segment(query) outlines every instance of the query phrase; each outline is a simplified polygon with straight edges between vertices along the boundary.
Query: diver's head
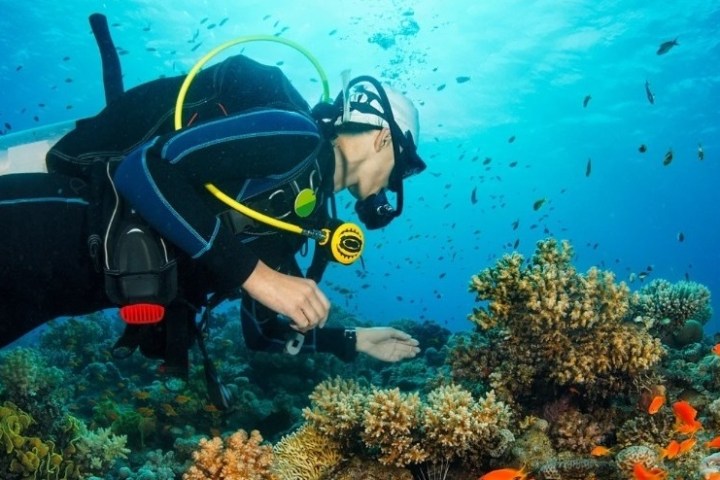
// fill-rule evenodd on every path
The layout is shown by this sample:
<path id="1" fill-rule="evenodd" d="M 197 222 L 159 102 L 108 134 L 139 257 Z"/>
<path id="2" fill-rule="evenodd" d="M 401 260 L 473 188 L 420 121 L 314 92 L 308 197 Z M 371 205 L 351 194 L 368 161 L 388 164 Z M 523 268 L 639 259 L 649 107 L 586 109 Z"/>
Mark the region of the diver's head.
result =
<path id="1" fill-rule="evenodd" d="M 392 140 L 392 154 L 383 182 L 373 191 L 358 195 L 356 210 L 366 227 L 371 229 L 383 227 L 402 212 L 403 204 L 403 179 L 425 170 L 426 166 L 417 153 L 416 148 L 419 137 L 419 116 L 416 108 L 410 99 L 391 87 L 382 84 L 372 77 L 362 76 L 350 81 L 334 102 L 338 115 L 334 122 L 336 129 L 342 133 L 344 126 L 357 125 L 379 130 L 378 141 Z M 397 194 L 396 206 L 394 208 L 387 199 L 385 188 Z M 386 138 L 381 135 L 387 133 Z"/>

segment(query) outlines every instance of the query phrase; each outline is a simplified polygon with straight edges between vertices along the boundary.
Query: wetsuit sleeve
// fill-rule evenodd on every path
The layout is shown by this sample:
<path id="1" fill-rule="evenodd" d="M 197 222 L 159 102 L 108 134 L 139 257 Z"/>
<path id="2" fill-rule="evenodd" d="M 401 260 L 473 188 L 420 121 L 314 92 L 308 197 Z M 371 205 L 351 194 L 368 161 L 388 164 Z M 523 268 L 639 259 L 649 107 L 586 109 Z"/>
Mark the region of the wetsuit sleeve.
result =
<path id="1" fill-rule="evenodd" d="M 284 110 L 265 109 L 252 111 L 221 118 L 154 139 L 129 154 L 118 167 L 113 177 L 118 192 L 163 236 L 207 268 L 214 280 L 213 290 L 224 292 L 240 287 L 256 267 L 258 258 L 248 247 L 243 245 L 220 221 L 218 214 L 228 208 L 206 191 L 205 184 L 212 183 L 234 199 L 239 197 L 250 179 L 269 178 L 280 181 L 291 176 L 306 158 L 313 153 L 322 139 L 313 120 L 303 114 Z"/>
<path id="2" fill-rule="evenodd" d="M 285 352 L 287 341 L 297 335 L 297 332 L 289 327 L 289 322 L 281 320 L 276 313 L 258 303 L 247 295 L 243 294 L 241 305 L 241 322 L 246 345 L 249 349 L 270 352 Z M 305 334 L 299 353 L 331 353 L 347 363 L 357 357 L 356 339 L 354 334 L 348 336 L 346 328 L 341 327 L 324 327 L 311 330 Z"/>

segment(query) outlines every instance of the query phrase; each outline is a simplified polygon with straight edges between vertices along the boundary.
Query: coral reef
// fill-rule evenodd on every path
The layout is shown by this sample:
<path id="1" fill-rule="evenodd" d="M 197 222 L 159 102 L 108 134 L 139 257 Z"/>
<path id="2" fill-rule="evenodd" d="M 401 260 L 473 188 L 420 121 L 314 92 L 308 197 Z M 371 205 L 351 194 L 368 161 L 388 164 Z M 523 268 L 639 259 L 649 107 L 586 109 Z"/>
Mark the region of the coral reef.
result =
<path id="1" fill-rule="evenodd" d="M 277 480 L 276 476 L 271 472 L 273 453 L 272 447 L 268 445 L 261 445 L 263 439 L 259 432 L 255 430 L 248 435 L 244 430 L 239 430 L 224 440 L 218 436 L 209 440 L 205 438 L 201 439 L 197 450 L 193 455 L 194 462 L 183 476 L 183 480 L 217 480 L 225 478 L 230 478 L 240 480 Z"/>
<path id="2" fill-rule="evenodd" d="M 310 425 L 306 424 L 291 434 L 284 437 L 274 445 L 274 459 L 273 470 L 279 480 L 293 480 L 297 479 L 312 480 L 322 480 L 342 462 L 344 457 L 340 449 L 340 445 L 322 434 Z"/>
<path id="3" fill-rule="evenodd" d="M 405 394 L 396 389 L 382 389 L 363 387 L 351 380 L 333 379 L 320 384 L 311 396 L 311 406 L 304 411 L 305 419 L 318 431 L 331 437 L 351 453 L 365 457 L 372 457 L 384 465 L 404 467 L 427 463 L 439 463 L 457 459 L 477 461 L 479 457 L 500 456 L 509 449 L 514 438 L 506 429 L 510 422 L 509 409 L 490 392 L 477 402 L 470 393 L 456 385 L 440 387 L 430 392 L 424 402 L 418 394 Z"/>
<path id="4" fill-rule="evenodd" d="M 640 316 L 651 321 L 654 329 L 663 333 L 676 332 L 682 329 L 690 319 L 704 325 L 712 317 L 712 311 L 710 304 L 710 291 L 704 286 L 698 283 L 690 281 L 681 281 L 673 284 L 663 279 L 656 279 L 638 291 L 631 304 L 631 313 L 633 317 Z"/>
<path id="5" fill-rule="evenodd" d="M 554 459 L 542 465 L 538 470 L 539 480 L 608 480 L 617 472 L 617 468 L 614 462 L 587 458 L 579 458 L 559 459 Z"/>
<path id="6" fill-rule="evenodd" d="M 519 368 L 530 369 L 534 380 L 546 378 L 556 385 L 580 385 L 589 390 L 595 389 L 598 394 L 611 394 L 607 387 L 647 371 L 660 360 L 663 350 L 659 340 L 653 338 L 640 324 L 624 321 L 629 308 L 630 292 L 624 283 L 616 284 L 612 273 L 592 268 L 584 275 L 577 273 L 571 263 L 573 252 L 569 243 L 547 239 L 538 243 L 535 253 L 526 266 L 522 256 L 516 253 L 504 256 L 495 267 L 489 268 L 472 277 L 470 288 L 478 301 L 489 301 L 487 305 L 474 308 L 470 318 L 481 330 L 499 329 L 505 334 L 504 347 L 508 360 L 515 367 L 510 371 L 500 371 L 499 376 L 515 383 L 517 376 L 512 373 Z"/>
<path id="7" fill-rule="evenodd" d="M 632 475 L 633 467 L 636 463 L 641 463 L 648 469 L 656 468 L 660 466 L 660 459 L 657 452 L 648 446 L 640 445 L 633 445 L 620 450 L 615 456 L 615 462 L 620 471 L 625 473 L 629 478 Z"/>

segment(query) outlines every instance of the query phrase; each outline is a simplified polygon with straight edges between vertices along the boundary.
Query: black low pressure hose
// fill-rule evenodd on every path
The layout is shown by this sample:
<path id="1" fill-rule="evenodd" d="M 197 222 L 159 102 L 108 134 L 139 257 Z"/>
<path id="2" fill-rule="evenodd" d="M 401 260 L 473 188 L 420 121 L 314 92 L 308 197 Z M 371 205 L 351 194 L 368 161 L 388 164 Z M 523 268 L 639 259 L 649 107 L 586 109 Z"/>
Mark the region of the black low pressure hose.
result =
<path id="1" fill-rule="evenodd" d="M 89 21 L 100 52 L 102 64 L 103 80 L 105 94 L 106 104 L 110 104 L 115 99 L 119 97 L 123 94 L 124 90 L 120 60 L 110 34 L 107 18 L 103 14 L 95 13 L 89 16 Z"/>

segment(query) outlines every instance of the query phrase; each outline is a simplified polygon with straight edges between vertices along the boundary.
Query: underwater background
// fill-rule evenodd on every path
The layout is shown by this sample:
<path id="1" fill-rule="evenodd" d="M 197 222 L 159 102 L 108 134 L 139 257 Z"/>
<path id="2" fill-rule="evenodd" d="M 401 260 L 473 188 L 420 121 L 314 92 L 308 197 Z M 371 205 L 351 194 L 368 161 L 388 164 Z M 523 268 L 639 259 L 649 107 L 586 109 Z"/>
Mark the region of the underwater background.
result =
<path id="1" fill-rule="evenodd" d="M 704 441 L 711 441 L 720 406 L 709 408 L 717 397 L 720 369 L 710 349 L 720 328 L 720 306 L 720 132 L 720 6 L 717 2 L 563 1 L 432 2 L 428 1 L 174 1 L 55 1 L 14 2 L 0 0 L 0 86 L 0 136 L 94 115 L 104 107 L 100 58 L 87 19 L 92 12 L 105 14 L 123 67 L 125 89 L 159 77 L 185 74 L 209 50 L 240 35 L 270 34 L 298 42 L 316 56 L 329 76 L 332 96 L 341 89 L 341 71 L 373 75 L 407 93 L 419 107 L 421 123 L 419 151 L 429 168 L 405 183 L 405 213 L 382 231 L 369 231 L 363 266 L 330 267 L 322 285 L 345 321 L 404 325 L 440 353 L 418 365 L 386 369 L 367 360 L 351 367 L 321 357 L 297 363 L 232 351 L 231 342 L 242 342 L 232 324 L 238 306 L 224 305 L 217 325 L 229 328 L 212 348 L 214 358 L 233 358 L 245 366 L 219 365 L 251 407 L 225 416 L 203 400 L 200 372 L 194 390 L 177 394 L 163 390 L 142 358 L 113 370 L 101 349 L 119 330 L 114 313 L 50 326 L 5 355 L 0 371 L 4 397 L 30 413 L 0 411 L 15 422 L 4 431 L 21 432 L 31 416 L 38 430 L 65 431 L 88 440 L 89 431 L 54 423 L 68 405 L 93 433 L 94 448 L 105 440 L 104 460 L 84 469 L 106 478 L 173 478 L 171 473 L 142 477 L 137 463 L 124 475 L 109 461 L 123 457 L 111 434 L 125 434 L 134 453 L 176 449 L 170 437 L 196 441 L 196 436 L 257 428 L 273 443 L 295 426 L 308 393 L 334 373 L 409 393 L 442 387 L 434 378 L 450 365 L 455 379 L 484 403 L 479 407 L 487 418 L 498 419 L 481 445 L 511 430 L 517 438 L 533 429 L 519 420 L 536 416 L 548 422 L 553 448 L 587 455 L 596 444 L 665 447 L 672 436 L 670 404 L 691 389 L 693 403 L 707 418 Z M 479 299 L 512 306 L 515 300 L 502 296 L 492 269 L 509 267 L 500 259 L 514 252 L 565 272 L 571 263 L 580 275 L 597 266 L 645 297 L 630 307 L 636 319 L 656 315 L 645 333 L 670 348 L 659 371 L 659 346 L 646 336 L 599 381 L 553 374 L 553 367 L 514 369 L 506 364 L 531 365 L 511 353 L 553 340 L 534 330 L 530 313 L 525 326 L 509 318 L 468 317 Z M 320 99 L 321 87 L 313 66 L 299 53 L 280 44 L 250 43 L 232 48 L 212 63 L 241 52 L 260 62 L 279 66 L 311 104 Z M 509 460 L 504 450 L 492 459 L 468 454 L 461 469 L 475 478 L 496 466 L 530 464 L 541 478 L 636 478 L 597 465 L 556 477 L 520 454 Z M 316 426 L 325 426 L 340 401 L 329 392 L 344 392 L 366 408 L 370 393 L 337 380 L 314 395 L 335 401 L 331 406 L 314 404 Z M 700 289 L 700 307 L 680 319 L 651 303 L 674 286 L 686 300 Z M 655 396 L 668 397 L 664 420 L 616 412 L 607 399 L 616 394 L 624 406 L 647 406 Z M 588 425 L 582 441 L 553 424 L 562 411 L 572 411 Z M 696 452 L 669 478 L 708 478 L 699 465 L 710 451 Z M 471 354 L 449 338 L 449 332 L 470 334 L 479 327 L 491 329 Z M 701 324 L 706 338 L 685 342 L 671 337 L 691 316 Z M 521 337 L 513 349 L 492 335 L 497 322 Z M 608 426 L 631 421 L 643 423 L 637 436 L 620 434 Z M 338 198 L 341 219 L 355 220 L 350 196 Z M 530 380 L 514 388 L 496 380 L 499 372 Z M 398 407 L 414 401 L 388 394 L 383 400 Z M 430 460 L 459 461 L 462 449 L 452 459 L 427 449 Z M 484 270 L 487 277 L 468 291 L 472 277 Z M 624 296 L 611 288 L 604 300 L 609 304 Z M 49 454 L 39 460 L 46 472 L 54 472 Z M 403 478 L 404 473 L 383 474 L 358 478 Z M 31 378 L 37 384 L 11 387 L 20 378 Z M 462 393 L 444 391 L 439 397 L 464 398 Z M 623 315 L 608 314 L 608 324 L 616 324 Z M 73 443 L 54 434 L 54 444 Z M 562 239 L 572 244 L 572 255 L 563 248 Z M 77 380 L 70 395 L 61 390 Z M 409 457 L 394 464 L 414 464 Z"/>

